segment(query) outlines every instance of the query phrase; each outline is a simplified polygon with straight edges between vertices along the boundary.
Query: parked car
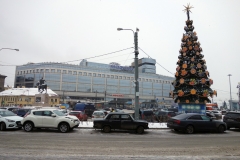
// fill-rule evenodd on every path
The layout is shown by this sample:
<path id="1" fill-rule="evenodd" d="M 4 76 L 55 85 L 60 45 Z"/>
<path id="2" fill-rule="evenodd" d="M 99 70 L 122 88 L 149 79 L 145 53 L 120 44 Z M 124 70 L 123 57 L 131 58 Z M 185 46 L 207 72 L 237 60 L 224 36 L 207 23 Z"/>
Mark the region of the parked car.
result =
<path id="1" fill-rule="evenodd" d="M 72 115 L 77 117 L 80 121 L 87 121 L 88 119 L 88 117 L 84 112 L 80 111 L 72 111 L 68 113 L 68 115 Z"/>
<path id="2" fill-rule="evenodd" d="M 223 123 L 224 121 L 227 125 L 227 129 L 234 128 L 240 128 L 240 112 L 238 112 L 230 111 L 226 113 L 223 119 Z"/>
<path id="3" fill-rule="evenodd" d="M 227 128 L 227 127 L 226 123 L 221 121 L 215 120 L 207 116 L 201 114 L 195 113 L 184 113 L 171 118 L 168 120 L 167 125 L 170 129 L 174 129 L 176 131 L 183 131 L 186 133 L 191 134 L 198 131 L 218 131 L 219 133 L 223 133 Z"/>
<path id="4" fill-rule="evenodd" d="M 133 117 L 126 113 L 112 112 L 111 111 L 104 119 L 94 120 L 93 123 L 93 127 L 96 129 L 102 129 L 104 133 L 105 132 L 107 133 L 111 131 L 111 129 L 129 130 L 134 130 L 138 133 L 141 134 L 143 133 L 145 129 L 149 129 L 147 121 L 140 120 L 136 120 L 132 118 Z"/>
<path id="5" fill-rule="evenodd" d="M 167 122 L 170 117 L 172 117 L 176 116 L 176 113 L 173 111 L 165 111 L 161 110 L 156 112 L 155 112 L 154 116 L 154 120 L 158 121 L 159 122 Z"/>
<path id="6" fill-rule="evenodd" d="M 102 111 L 94 111 L 92 115 L 92 119 L 93 121 L 100 118 L 104 118 L 105 117 L 105 113 Z"/>
<path id="7" fill-rule="evenodd" d="M 212 110 L 207 110 L 206 112 L 206 116 L 207 116 L 213 119 L 216 119 L 216 117 L 214 113 L 213 114 Z"/>
<path id="8" fill-rule="evenodd" d="M 225 110 L 223 110 L 221 111 L 222 115 L 224 115 L 228 112 Z"/>
<path id="9" fill-rule="evenodd" d="M 17 115 L 21 117 L 24 117 L 27 112 L 31 110 L 32 109 L 26 108 L 21 108 L 17 110 Z"/>
<path id="10" fill-rule="evenodd" d="M 69 116 L 67 116 L 59 110 L 55 109 L 43 109 L 35 110 L 36 109 L 29 111 L 25 116 L 21 122 L 22 126 L 23 124 L 23 129 L 27 132 L 29 132 L 33 130 L 33 128 L 57 128 L 60 132 L 64 133 L 74 129 L 76 127 L 78 127 L 80 122 L 76 116 L 67 115 Z"/>
<path id="11" fill-rule="evenodd" d="M 14 113 L 11 111 L 4 109 L 0 109 L 0 130 L 3 131 L 7 129 L 20 129 L 22 128 L 21 121 L 23 118 L 19 116 L 18 116 Z"/>
<path id="12" fill-rule="evenodd" d="M 217 120 L 218 119 L 222 119 L 222 115 L 221 111 L 216 110 L 212 110 L 212 111 L 214 114 Z"/>
<path id="13" fill-rule="evenodd" d="M 149 122 L 153 122 L 154 120 L 154 115 L 153 110 L 141 110 L 140 113 L 140 119 L 145 120 Z"/>

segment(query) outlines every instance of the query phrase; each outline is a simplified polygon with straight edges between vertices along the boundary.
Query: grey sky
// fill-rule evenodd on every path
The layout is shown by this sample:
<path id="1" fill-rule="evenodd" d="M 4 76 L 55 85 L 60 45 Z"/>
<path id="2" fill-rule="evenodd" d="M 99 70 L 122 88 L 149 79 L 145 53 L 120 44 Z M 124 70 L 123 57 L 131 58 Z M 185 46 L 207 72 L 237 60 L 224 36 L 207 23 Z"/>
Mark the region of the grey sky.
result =
<path id="1" fill-rule="evenodd" d="M 118 27 L 133 29 L 139 28 L 139 47 L 142 49 L 164 67 L 167 71 L 157 65 L 157 73 L 170 76 L 176 71 L 176 63 L 178 58 L 182 35 L 184 31 L 185 22 L 187 18 L 183 5 L 187 5 L 190 1 L 182 0 L 108 0 L 70 0 L 7 0 L 0 0 L 0 48 L 17 48 L 21 51 L 4 50 L 0 51 L 1 58 L 0 65 L 20 65 L 30 62 L 63 62 L 82 59 L 128 48 L 133 46 L 133 33 L 130 31 L 117 31 Z M 229 77 L 226 75 L 231 74 L 232 96 L 234 100 L 238 100 L 237 94 L 238 90 L 236 87 L 240 81 L 239 64 L 240 56 L 239 52 L 240 22 L 239 23 L 240 12 L 239 8 L 240 4 L 240 0 L 203 0 L 199 1 L 191 0 L 190 4 L 194 6 L 190 15 L 203 51 L 210 76 L 214 83 L 211 88 L 218 91 L 218 97 L 213 99 L 219 103 L 230 98 Z M 104 63 L 117 62 L 123 65 L 129 65 L 133 61 L 134 55 L 129 53 L 134 51 L 130 49 L 126 51 L 111 55 L 88 60 L 91 61 Z M 8 76 L 5 81 L 5 85 L 13 86 L 14 80 L 15 66 L 0 66 L 0 74 Z M 147 57 L 144 53 L 140 51 L 139 58 Z M 80 60 L 73 63 L 78 64 Z"/>

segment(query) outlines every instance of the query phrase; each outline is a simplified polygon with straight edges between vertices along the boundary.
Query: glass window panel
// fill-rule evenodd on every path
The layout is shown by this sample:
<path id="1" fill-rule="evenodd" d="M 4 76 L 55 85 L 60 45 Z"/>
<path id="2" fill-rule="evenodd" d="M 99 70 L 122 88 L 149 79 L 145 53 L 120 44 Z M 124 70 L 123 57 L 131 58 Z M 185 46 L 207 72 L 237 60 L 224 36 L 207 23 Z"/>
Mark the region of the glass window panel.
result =
<path id="1" fill-rule="evenodd" d="M 103 73 L 102 75 L 103 79 L 105 76 Z"/>
<path id="2" fill-rule="evenodd" d="M 96 77 L 96 73 L 93 73 L 93 76 Z"/>
<path id="3" fill-rule="evenodd" d="M 131 81 L 127 80 L 120 80 L 119 82 L 120 84 L 118 85 L 123 86 L 131 86 Z"/>
<path id="4" fill-rule="evenodd" d="M 114 79 L 107 79 L 107 85 L 114 85 L 118 86 L 118 80 Z"/>
<path id="5" fill-rule="evenodd" d="M 142 91 L 143 95 L 148 96 L 152 95 L 152 90 L 150 89 L 143 89 Z"/>
<path id="6" fill-rule="evenodd" d="M 118 93 L 118 89 L 117 86 L 107 86 L 107 93 Z"/>
<path id="7" fill-rule="evenodd" d="M 143 86 L 141 87 L 146 88 L 152 88 L 152 83 L 150 82 L 143 82 Z"/>
<path id="8" fill-rule="evenodd" d="M 78 81 L 80 83 L 91 83 L 91 77 L 89 77 L 79 76 Z"/>
<path id="9" fill-rule="evenodd" d="M 82 72 L 77 73 L 80 75 L 82 75 Z"/>
<path id="10" fill-rule="evenodd" d="M 66 70 L 62 70 L 64 71 L 61 73 L 66 74 Z"/>
<path id="11" fill-rule="evenodd" d="M 76 75 L 77 73 L 77 71 L 74 71 L 73 74 Z"/>
<path id="12" fill-rule="evenodd" d="M 49 72 L 49 69 L 46 69 L 45 72 Z"/>
<path id="13" fill-rule="evenodd" d="M 96 84 L 104 84 L 105 86 L 105 79 L 103 78 L 93 77 L 93 82 L 91 83 Z"/>
<path id="14" fill-rule="evenodd" d="M 47 82 L 47 86 L 52 90 L 60 90 L 60 83 L 56 82 Z"/>
<path id="15" fill-rule="evenodd" d="M 56 71 L 59 73 L 61 73 L 61 70 L 59 69 Z"/>
<path id="16" fill-rule="evenodd" d="M 158 96 L 162 96 L 162 90 L 153 90 L 153 95 Z"/>
<path id="17" fill-rule="evenodd" d="M 93 92 L 97 92 L 95 91 L 100 92 L 104 92 L 105 90 L 105 85 L 93 85 L 93 89 L 92 87 Z"/>
<path id="18" fill-rule="evenodd" d="M 153 88 L 156 89 L 162 89 L 162 84 L 157 83 L 153 83 Z"/>
<path id="19" fill-rule="evenodd" d="M 165 84 L 164 82 L 163 86 L 163 90 L 164 89 L 170 90 L 170 84 Z"/>
<path id="20" fill-rule="evenodd" d="M 91 85 L 89 84 L 80 84 L 79 82 L 78 87 L 78 89 L 76 90 L 83 92 L 91 92 Z"/>
<path id="21" fill-rule="evenodd" d="M 124 94 L 130 94 L 131 92 L 130 91 L 130 87 L 120 87 L 119 89 L 119 93 Z"/>
<path id="22" fill-rule="evenodd" d="M 67 91 L 76 91 L 76 84 L 74 83 L 62 83 L 62 90 Z"/>
<path id="23" fill-rule="evenodd" d="M 55 71 L 55 69 L 51 69 L 51 72 L 54 73 Z"/>
<path id="24" fill-rule="evenodd" d="M 101 77 L 101 74 L 98 74 L 98 77 Z"/>
<path id="25" fill-rule="evenodd" d="M 88 76 L 92 76 L 92 73 L 88 73 Z"/>
<path id="26" fill-rule="evenodd" d="M 87 73 L 85 72 L 82 74 L 85 76 L 87 76 Z"/>
<path id="27" fill-rule="evenodd" d="M 76 82 L 77 76 L 75 75 L 62 75 L 62 82 Z"/>
<path id="28" fill-rule="evenodd" d="M 59 74 L 45 73 L 45 79 L 47 82 L 46 82 L 48 86 L 48 80 L 49 81 L 56 81 L 60 82 L 61 78 L 61 75 Z"/>
<path id="29" fill-rule="evenodd" d="M 169 94 L 170 90 L 163 90 L 163 96 L 165 97 L 169 97 Z"/>
<path id="30" fill-rule="evenodd" d="M 68 71 L 68 74 L 72 74 L 72 71 Z"/>

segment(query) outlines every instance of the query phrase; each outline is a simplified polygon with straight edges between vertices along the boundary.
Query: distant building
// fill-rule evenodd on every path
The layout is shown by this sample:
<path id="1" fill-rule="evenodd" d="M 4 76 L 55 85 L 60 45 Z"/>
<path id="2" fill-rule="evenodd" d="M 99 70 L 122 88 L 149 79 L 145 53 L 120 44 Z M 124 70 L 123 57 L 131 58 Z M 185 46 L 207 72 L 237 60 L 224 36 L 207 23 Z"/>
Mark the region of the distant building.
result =
<path id="1" fill-rule="evenodd" d="M 60 101 L 60 99 L 58 95 L 50 89 L 47 90 L 47 93 L 43 92 L 43 94 L 39 94 L 38 89 L 36 88 L 12 88 L 4 91 L 0 92 L 0 106 L 21 106 L 19 107 L 26 106 L 54 106 L 59 105 Z"/>
<path id="2" fill-rule="evenodd" d="M 127 105 L 133 105 L 135 92 L 134 63 L 130 66 L 121 66 L 120 64 L 113 62 L 109 64 L 90 62 L 86 60 L 82 60 L 79 65 L 75 65 L 63 63 L 30 63 L 16 67 L 15 80 L 14 87 L 20 87 L 24 86 L 27 88 L 35 87 L 40 78 L 44 77 L 49 88 L 62 97 L 62 101 L 69 101 L 88 100 L 94 102 L 108 102 L 108 104 L 117 107 Z M 144 107 L 152 107 L 157 105 L 158 101 L 164 99 L 164 101 L 162 105 L 169 106 L 173 103 L 173 99 L 169 97 L 169 92 L 174 89 L 171 83 L 174 79 L 174 77 L 172 77 L 156 74 L 156 63 L 155 59 L 143 58 L 138 60 L 139 68 L 139 93 L 140 105 L 149 105 Z M 150 102 L 148 103 L 142 103 L 144 102 Z"/>
<path id="3" fill-rule="evenodd" d="M 0 74 L 0 92 L 4 90 L 4 88 L 5 78 L 8 76 L 3 75 Z"/>
<path id="4" fill-rule="evenodd" d="M 237 110 L 240 111 L 239 101 L 237 100 L 229 100 L 230 110 L 237 111 Z"/>

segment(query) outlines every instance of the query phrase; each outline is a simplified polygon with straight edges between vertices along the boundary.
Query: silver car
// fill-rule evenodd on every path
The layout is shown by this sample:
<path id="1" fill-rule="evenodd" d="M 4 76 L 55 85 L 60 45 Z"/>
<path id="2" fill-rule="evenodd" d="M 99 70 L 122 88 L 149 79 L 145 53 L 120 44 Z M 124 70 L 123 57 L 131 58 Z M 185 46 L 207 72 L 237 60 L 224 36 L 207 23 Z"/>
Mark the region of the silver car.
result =
<path id="1" fill-rule="evenodd" d="M 92 115 L 92 121 L 93 121 L 97 119 L 101 119 L 105 117 L 105 115 L 103 111 L 94 111 Z"/>

